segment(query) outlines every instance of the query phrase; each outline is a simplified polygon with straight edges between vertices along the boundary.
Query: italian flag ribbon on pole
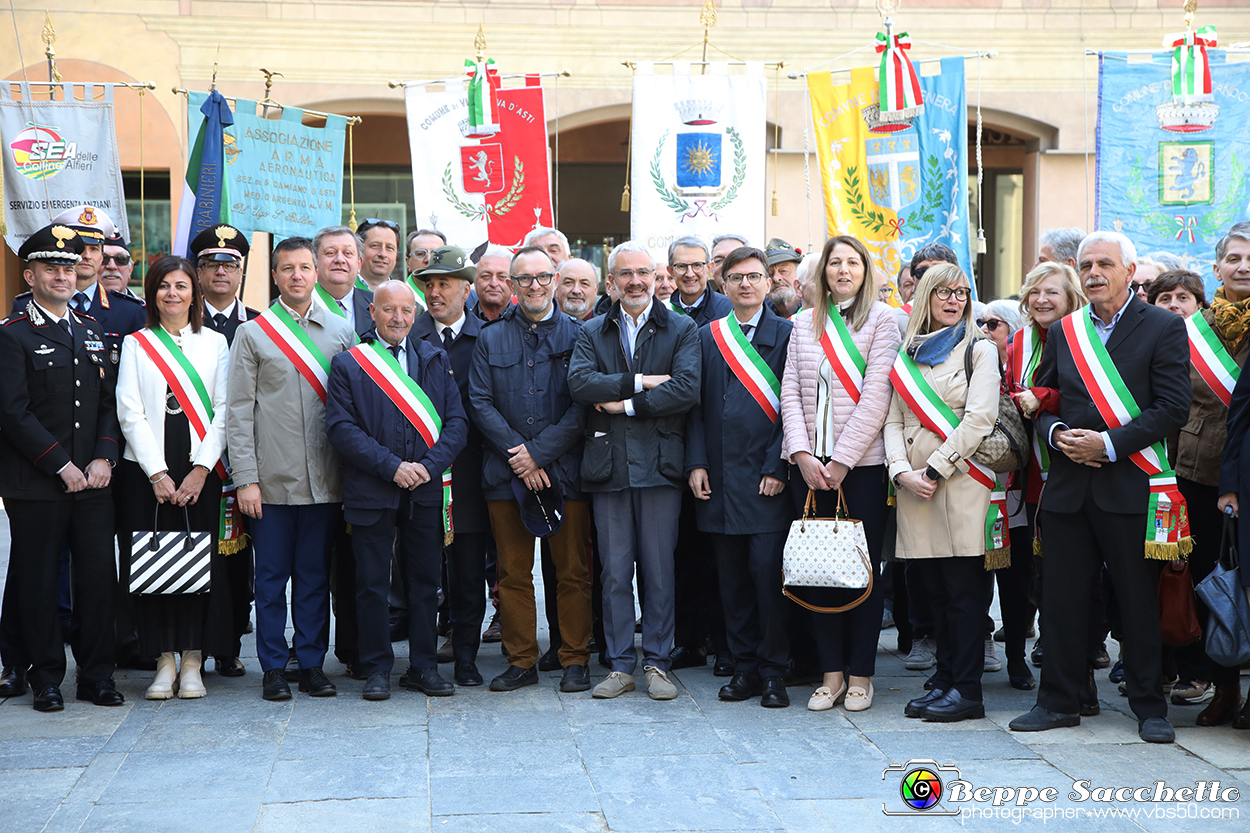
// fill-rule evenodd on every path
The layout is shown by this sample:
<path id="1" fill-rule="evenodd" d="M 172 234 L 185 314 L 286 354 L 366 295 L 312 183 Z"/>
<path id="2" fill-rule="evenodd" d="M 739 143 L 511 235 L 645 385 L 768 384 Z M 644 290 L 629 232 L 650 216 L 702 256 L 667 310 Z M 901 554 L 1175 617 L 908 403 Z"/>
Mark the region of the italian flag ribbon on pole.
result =
<path id="1" fill-rule="evenodd" d="M 467 138 L 472 138 L 492 136 L 500 131 L 500 127 L 495 108 L 495 94 L 498 89 L 498 77 L 494 70 L 489 69 L 495 64 L 494 59 L 477 60 L 465 59 L 465 65 L 469 70 L 470 81 L 467 97 L 469 120 L 469 132 L 465 134 Z"/>
<path id="2" fill-rule="evenodd" d="M 709 325 L 714 340 L 722 356 L 735 376 L 740 381 L 774 424 L 778 420 L 780 404 L 780 381 L 743 333 L 735 314 L 732 313 L 724 318 L 713 321 Z"/>
<path id="3" fill-rule="evenodd" d="M 433 448 L 441 433 L 442 421 L 429 397 L 411 377 L 403 371 L 397 360 L 380 341 L 372 340 L 357 345 L 348 352 L 419 433 L 429 448 Z M 443 494 L 443 508 L 442 512 L 445 544 L 451 543 L 454 528 L 452 522 L 451 468 L 441 475 Z"/>
<path id="4" fill-rule="evenodd" d="M 1232 393 L 1241 370 L 1200 311 L 1186 319 L 1186 324 L 1190 350 L 1191 361 L 1202 377 L 1227 408 L 1230 404 Z"/>
<path id="5" fill-rule="evenodd" d="M 1012 381 L 1022 388 L 1032 387 L 1043 351 L 1043 347 L 1039 327 L 1035 324 L 1017 332 L 1013 343 L 1019 346 L 1013 356 L 1013 363 L 1011 369 Z M 1032 452 L 1034 460 L 1038 465 L 1040 477 L 1043 482 L 1047 480 L 1050 463 L 1049 450 L 1044 442 L 1039 442 L 1038 432 L 1034 431 L 1032 435 Z"/>
<path id="6" fill-rule="evenodd" d="M 901 349 L 889 374 L 894 388 L 925 427 L 946 441 L 961 421 L 952 409 L 943 401 L 925 378 L 919 366 Z M 1005 492 L 999 489 L 995 473 L 970 457 L 965 459 L 968 465 L 968 474 L 992 493 L 986 517 L 986 569 L 996 569 L 1007 564 L 1000 563 L 1005 557 L 1009 565 L 1009 546 L 1001 536 L 996 540 L 992 533 L 1001 528 L 1004 534 L 1007 527 L 1005 507 Z M 995 500 L 995 492 L 1002 495 L 1002 500 Z"/>
<path id="7" fill-rule="evenodd" d="M 1108 351 L 1095 331 L 1088 311 L 1082 308 L 1062 319 L 1062 326 L 1078 371 L 1097 410 L 1110 429 L 1120 427 L 1140 416 L 1141 411 L 1123 380 Z M 1175 473 L 1168 467 L 1165 441 L 1160 441 L 1129 455 L 1130 459 L 1149 476 L 1150 486 L 1145 543 L 1145 557 L 1161 560 L 1173 560 L 1192 551 L 1187 509 L 1185 502 L 1177 487 Z"/>
<path id="8" fill-rule="evenodd" d="M 329 360 L 308 335 L 295 321 L 278 300 L 271 307 L 254 320 L 287 358 L 291 360 L 300 374 L 310 385 L 324 404 L 326 400 L 326 393 L 330 364 Z"/>
<path id="9" fill-rule="evenodd" d="M 198 438 L 203 442 L 215 415 L 210 396 L 198 372 L 171 336 L 162 328 L 138 330 L 133 336 L 159 370 L 180 404 Z M 214 469 L 222 481 L 219 518 L 218 551 L 223 554 L 232 554 L 242 549 L 247 544 L 241 532 L 236 489 L 223 458 L 216 462 Z"/>
<path id="10" fill-rule="evenodd" d="M 838 379 L 854 403 L 859 403 L 862 392 L 866 361 L 854 342 L 850 332 L 840 314 L 828 316 L 827 320 L 820 339 L 820 343 L 833 373 Z"/>
<path id="11" fill-rule="evenodd" d="M 921 114 L 924 108 L 923 97 L 916 71 L 906 53 L 911 47 L 910 35 L 905 32 L 895 35 L 887 28 L 889 34 L 880 32 L 876 34 L 875 51 L 882 54 L 878 75 L 880 117 L 882 122 L 891 123 L 901 122 Z"/>
<path id="12" fill-rule="evenodd" d="M 1217 36 L 1214 26 L 1204 26 L 1196 31 L 1192 30 L 1165 36 L 1163 45 L 1174 49 L 1172 59 L 1172 91 L 1174 97 L 1191 98 L 1211 95 L 1212 89 L 1208 48 L 1216 48 Z"/>

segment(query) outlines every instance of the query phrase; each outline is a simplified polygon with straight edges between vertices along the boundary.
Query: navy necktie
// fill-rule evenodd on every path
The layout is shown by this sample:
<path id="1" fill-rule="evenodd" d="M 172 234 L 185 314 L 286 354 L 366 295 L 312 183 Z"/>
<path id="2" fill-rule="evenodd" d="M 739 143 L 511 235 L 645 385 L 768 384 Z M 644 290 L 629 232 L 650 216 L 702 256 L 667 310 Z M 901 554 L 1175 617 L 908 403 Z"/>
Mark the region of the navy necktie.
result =
<path id="1" fill-rule="evenodd" d="M 742 329 L 744 336 L 749 342 L 752 331 L 755 327 L 750 324 L 742 325 Z"/>
<path id="2" fill-rule="evenodd" d="M 64 319 L 60 319 L 58 323 L 62 329 L 67 335 L 71 335 L 71 331 L 70 324 L 68 318 Z"/>
<path id="3" fill-rule="evenodd" d="M 398 362 L 400 355 L 400 346 L 395 345 L 387 347 Z"/>
<path id="4" fill-rule="evenodd" d="M 213 315 L 213 320 L 217 330 L 225 330 L 226 316 L 222 313 L 217 313 Z"/>
<path id="5" fill-rule="evenodd" d="M 448 353 L 455 339 L 455 334 L 450 327 L 445 327 L 442 336 L 445 349 Z"/>
<path id="6" fill-rule="evenodd" d="M 89 305 L 85 292 L 79 291 L 74 295 L 74 302 L 76 307 L 76 311 L 82 314 L 88 313 Z"/>

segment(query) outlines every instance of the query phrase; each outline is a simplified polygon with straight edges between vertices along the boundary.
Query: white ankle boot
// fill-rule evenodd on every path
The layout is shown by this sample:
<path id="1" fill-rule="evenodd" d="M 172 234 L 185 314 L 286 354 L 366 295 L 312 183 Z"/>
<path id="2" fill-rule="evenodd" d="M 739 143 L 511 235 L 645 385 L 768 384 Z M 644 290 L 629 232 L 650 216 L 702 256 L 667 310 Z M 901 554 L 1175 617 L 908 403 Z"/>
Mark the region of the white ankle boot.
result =
<path id="1" fill-rule="evenodd" d="M 183 651 L 181 657 L 180 682 L 178 696 L 183 699 L 203 698 L 207 692 L 201 678 L 202 662 L 202 651 Z"/>
<path id="2" fill-rule="evenodd" d="M 173 652 L 161 653 L 157 661 L 157 671 L 153 681 L 146 691 L 145 698 L 149 700 L 165 700 L 173 698 L 177 687 L 177 665 Z"/>

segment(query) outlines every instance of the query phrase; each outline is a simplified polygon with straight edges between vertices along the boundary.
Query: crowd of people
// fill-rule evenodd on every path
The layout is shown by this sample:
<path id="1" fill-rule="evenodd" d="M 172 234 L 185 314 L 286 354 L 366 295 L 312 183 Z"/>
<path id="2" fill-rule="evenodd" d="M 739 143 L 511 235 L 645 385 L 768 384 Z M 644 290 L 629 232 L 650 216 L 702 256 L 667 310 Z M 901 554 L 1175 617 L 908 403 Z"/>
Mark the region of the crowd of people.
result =
<path id="1" fill-rule="evenodd" d="M 948 246 L 925 245 L 894 275 L 882 274 L 862 240 L 837 235 L 806 256 L 778 238 L 758 249 L 740 235 L 675 238 L 663 263 L 634 240 L 607 255 L 605 283 L 557 229 L 535 228 L 516 251 L 486 245 L 474 262 L 440 232 L 373 219 L 279 242 L 269 255 L 277 298 L 262 312 L 239 300 L 248 240 L 227 223 L 200 232 L 187 255 L 156 258 L 144 274 L 142 298 L 129 292 L 130 254 L 104 211 L 79 205 L 28 239 L 19 252 L 27 285 L 0 331 L 0 483 L 13 541 L 0 619 L 0 697 L 32 693 L 36 711 L 62 710 L 67 643 L 77 660 L 76 698 L 107 707 L 125 702 L 112 680 L 115 666 L 153 669 L 147 699 L 206 697 L 205 660 L 224 676 L 246 675 L 241 641 L 253 626 L 265 700 L 337 694 L 324 666 L 329 644 L 367 701 L 390 698 L 397 641 L 409 647 L 399 686 L 435 697 L 487 683 L 476 666 L 483 642 L 501 641 L 508 668 L 488 683 L 498 693 L 538 683 L 538 671 L 561 671 L 560 691 L 591 692 L 591 657 L 608 671 L 590 696 L 610 700 L 635 689 L 639 663 L 651 699 L 677 698 L 671 670 L 713 664 L 722 699 L 788 707 L 788 683 L 814 681 L 809 710 L 869 710 L 881 631 L 893 625 L 908 669 L 934 671 L 904 713 L 938 723 L 984 718 L 983 675 L 1002 669 L 994 641 L 1003 640 L 1009 685 L 1038 692 L 1036 707 L 1010 723 L 1015 732 L 1072 726 L 1099 712 L 1094 670 L 1109 667 L 1108 634 L 1122 647 L 1112 671 L 1149 742 L 1172 741 L 1167 704 L 1204 705 L 1196 723 L 1250 728 L 1236 669 L 1217 665 L 1198 642 L 1164 646 L 1157 593 L 1161 564 L 1187 556 L 1196 582 L 1214 569 L 1226 517 L 1238 514 L 1250 392 L 1237 373 L 1250 349 L 1250 223 L 1233 226 L 1214 249 L 1216 296 L 1207 300 L 1202 278 L 1157 252 L 1143 259 L 1122 233 L 1059 228 L 1046 233 L 1018 297 L 982 303 Z M 783 586 L 783 557 L 793 521 L 806 513 L 860 521 L 874 580 L 868 588 Z M 1014 465 L 997 472 L 981 457 L 1008 421 L 1024 426 Z M 536 551 L 544 579 L 547 650 L 537 641 Z M 1196 358 L 1198 340 L 1226 371 L 1217 381 Z M 1003 627 L 989 616 L 997 586 Z"/>

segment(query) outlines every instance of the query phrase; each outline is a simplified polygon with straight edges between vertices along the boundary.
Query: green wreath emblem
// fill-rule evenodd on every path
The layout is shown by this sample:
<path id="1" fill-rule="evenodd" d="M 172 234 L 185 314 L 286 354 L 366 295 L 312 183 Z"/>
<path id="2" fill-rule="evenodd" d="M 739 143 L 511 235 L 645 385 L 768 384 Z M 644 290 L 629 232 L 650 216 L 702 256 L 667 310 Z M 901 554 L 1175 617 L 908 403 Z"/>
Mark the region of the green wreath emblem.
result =
<path id="1" fill-rule="evenodd" d="M 501 217 L 511 211 L 520 200 L 524 190 L 525 175 L 523 163 L 518 156 L 514 156 L 513 182 L 509 190 L 496 204 L 485 203 L 480 207 L 469 204 L 460 199 L 454 188 L 452 176 L 452 163 L 448 163 L 442 178 L 442 187 L 445 197 L 459 213 L 468 218 L 478 220 L 489 214 Z"/>
<path id="2" fill-rule="evenodd" d="M 667 184 L 660 165 L 663 151 L 670 131 L 666 129 L 658 143 L 650 164 L 650 172 L 653 185 L 658 195 L 665 204 L 677 214 L 686 214 L 692 205 Z M 725 132 L 734 148 L 734 177 L 726 194 L 710 206 L 713 211 L 724 208 L 735 200 L 746 176 L 746 154 L 744 142 L 736 129 L 728 126 Z"/>
<path id="3" fill-rule="evenodd" d="M 880 211 L 865 203 L 862 191 L 862 181 L 857 166 L 848 166 L 843 173 L 843 188 L 846 192 L 850 210 L 853 217 L 875 234 L 884 232 L 901 238 L 903 227 L 933 223 L 936 211 L 941 209 L 943 195 L 940 186 L 942 181 L 940 164 L 936 156 L 928 155 L 924 180 L 931 185 L 923 190 L 921 204 L 909 214 L 895 222 L 889 219 Z"/>

